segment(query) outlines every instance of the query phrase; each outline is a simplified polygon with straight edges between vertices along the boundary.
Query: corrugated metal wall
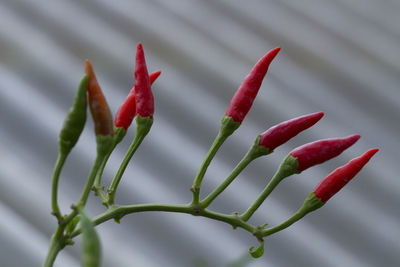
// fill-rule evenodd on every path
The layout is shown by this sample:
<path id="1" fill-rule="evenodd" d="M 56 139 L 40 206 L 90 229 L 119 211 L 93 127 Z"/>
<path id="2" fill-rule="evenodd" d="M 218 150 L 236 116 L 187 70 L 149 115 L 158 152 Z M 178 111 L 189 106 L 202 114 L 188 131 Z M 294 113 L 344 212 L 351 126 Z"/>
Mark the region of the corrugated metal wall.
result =
<path id="1" fill-rule="evenodd" d="M 309 215 L 288 229 L 266 239 L 265 254 L 261 259 L 248 261 L 248 266 L 399 266 L 400 232 L 400 181 L 398 171 L 400 91 L 400 2 L 371 0 L 299 1 L 177 1 L 105 1 L 54 1 L 2 0 L 0 4 L 0 209 L 0 250 L 1 266 L 41 266 L 46 253 L 50 237 L 56 226 L 55 219 L 49 216 L 51 173 L 57 154 L 57 135 L 83 72 L 84 59 L 88 58 L 92 61 L 102 88 L 114 113 L 133 84 L 134 52 L 138 42 L 143 42 L 150 71 L 162 69 L 162 75 L 154 86 L 156 105 L 155 122 L 149 135 L 136 154 L 125 175 L 119 191 L 118 201 L 123 204 L 152 202 L 187 203 L 191 198 L 189 188 L 200 164 L 218 130 L 219 121 L 235 91 L 254 63 L 271 48 L 279 45 L 283 49 L 272 65 L 252 109 L 241 127 L 225 144 L 210 167 L 204 182 L 203 194 L 208 193 L 225 178 L 251 145 L 256 135 L 278 122 L 311 112 L 322 111 L 327 115 L 317 125 L 280 148 L 273 154 L 250 165 L 230 188 L 217 199 L 210 208 L 223 212 L 244 211 L 261 191 L 284 156 L 294 147 L 313 140 L 359 133 L 363 136 L 358 143 L 339 157 L 283 182 L 253 217 L 251 223 L 276 225 L 290 216 L 313 188 L 327 173 L 370 148 L 379 147 L 381 151 L 350 185 L 320 210 Z M 98 228 L 103 245 L 103 266 L 224 266 L 241 259 L 247 262 L 247 248 L 257 242 L 246 232 L 232 229 L 228 225 L 182 214 L 147 213 L 126 216 L 120 225 L 109 222 Z M 64 212 L 79 196 L 95 154 L 93 124 L 89 122 L 80 141 L 68 160 L 60 181 L 60 199 Z M 112 157 L 105 173 L 105 181 L 110 181 L 134 134 L 132 129 Z M 55 266 L 79 266 L 79 245 L 63 250 Z M 92 217 L 102 211 L 98 199 L 91 197 L 89 213 Z"/>

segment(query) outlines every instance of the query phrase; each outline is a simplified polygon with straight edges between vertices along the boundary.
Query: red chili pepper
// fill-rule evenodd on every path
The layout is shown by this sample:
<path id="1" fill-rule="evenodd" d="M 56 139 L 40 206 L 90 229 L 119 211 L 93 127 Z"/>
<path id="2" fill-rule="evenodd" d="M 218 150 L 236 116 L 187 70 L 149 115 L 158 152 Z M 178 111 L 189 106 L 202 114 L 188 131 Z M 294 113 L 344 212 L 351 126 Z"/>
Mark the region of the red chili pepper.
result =
<path id="1" fill-rule="evenodd" d="M 89 60 L 86 60 L 85 65 L 85 72 L 88 76 L 88 82 L 87 86 L 89 107 L 95 124 L 95 131 L 96 135 L 102 135 L 106 136 L 109 135 L 113 136 L 113 125 L 111 112 L 104 96 L 99 85 L 91 63 Z"/>
<path id="2" fill-rule="evenodd" d="M 306 115 L 286 121 L 272 127 L 260 135 L 260 140 L 259 145 L 267 148 L 271 152 L 277 147 L 285 143 L 289 140 L 294 137 L 301 132 L 312 126 L 316 123 L 323 117 L 324 113 L 322 112 L 319 112 Z"/>
<path id="3" fill-rule="evenodd" d="M 345 165 L 336 169 L 322 180 L 316 187 L 314 190 L 315 196 L 325 203 L 328 200 L 348 183 L 363 167 L 372 157 L 380 149 L 371 149 L 360 156 L 351 160 Z"/>
<path id="4" fill-rule="evenodd" d="M 117 127 L 122 127 L 126 130 L 128 129 L 132 122 L 134 117 L 136 116 L 136 104 L 135 91 L 135 87 L 133 87 L 121 106 L 120 107 L 117 112 L 115 117 L 114 124 Z M 161 73 L 161 71 L 152 72 L 149 76 L 150 85 L 152 85 L 154 81 L 158 78 Z"/>
<path id="5" fill-rule="evenodd" d="M 352 135 L 344 138 L 328 139 L 321 140 L 306 144 L 295 149 L 289 153 L 292 157 L 297 159 L 298 165 L 297 171 L 302 171 L 314 165 L 322 163 L 339 155 L 346 149 L 355 143 L 360 137 L 360 135 Z"/>
<path id="6" fill-rule="evenodd" d="M 263 57 L 258 61 L 249 74 L 245 79 L 233 97 L 228 108 L 226 112 L 226 117 L 231 117 L 236 122 L 241 123 L 246 115 L 250 109 L 255 98 L 258 92 L 270 64 L 280 50 L 280 46 L 276 48 L 271 50 Z"/>
<path id="7" fill-rule="evenodd" d="M 136 113 L 143 118 L 148 117 L 152 118 L 154 111 L 154 98 L 151 90 L 149 78 L 147 69 L 145 59 L 143 48 L 140 42 L 137 47 L 136 59 L 135 70 L 135 80 L 134 84 L 136 101 Z"/>
<path id="8" fill-rule="evenodd" d="M 161 72 L 159 69 L 158 71 L 152 72 L 149 76 L 150 85 L 152 85 L 156 79 L 160 76 Z"/>

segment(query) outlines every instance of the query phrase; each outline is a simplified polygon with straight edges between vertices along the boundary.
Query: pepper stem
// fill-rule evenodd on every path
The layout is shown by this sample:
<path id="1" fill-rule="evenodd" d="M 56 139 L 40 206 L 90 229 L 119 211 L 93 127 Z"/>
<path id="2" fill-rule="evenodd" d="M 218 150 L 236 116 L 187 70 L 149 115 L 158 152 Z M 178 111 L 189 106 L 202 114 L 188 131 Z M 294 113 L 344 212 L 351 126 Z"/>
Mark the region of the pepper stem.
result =
<path id="1" fill-rule="evenodd" d="M 240 216 L 243 221 L 248 221 L 250 218 L 275 188 L 283 179 L 293 174 L 298 172 L 297 170 L 298 164 L 297 160 L 288 155 L 284 160 L 271 180 L 262 192 L 246 211 Z"/>
<path id="2" fill-rule="evenodd" d="M 270 153 L 269 149 L 265 147 L 259 145 L 260 136 L 258 136 L 255 141 L 253 145 L 247 153 L 234 169 L 228 177 L 203 200 L 200 203 L 203 208 L 207 208 L 218 195 L 222 193 L 234 180 L 241 172 L 241 171 L 247 167 L 250 162 L 259 157 L 266 155 Z"/>
<path id="3" fill-rule="evenodd" d="M 323 206 L 325 203 L 315 196 L 314 192 L 313 192 L 308 195 L 301 208 L 291 217 L 280 225 L 267 229 L 266 229 L 261 232 L 263 237 L 265 237 L 271 235 L 284 229 L 288 227 L 302 218 L 307 214 Z"/>
<path id="4" fill-rule="evenodd" d="M 97 155 L 94 163 L 81 196 L 78 202 L 78 206 L 80 207 L 84 207 L 88 198 L 91 189 L 94 183 L 95 178 L 98 171 L 103 161 L 112 148 L 113 146 L 113 137 L 110 135 L 105 136 L 103 135 L 97 135 L 96 139 L 97 143 Z"/>
<path id="5" fill-rule="evenodd" d="M 58 221 L 62 221 L 62 216 L 59 208 L 58 201 L 58 184 L 61 171 L 64 164 L 68 155 L 68 152 L 59 152 L 57 160 L 54 168 L 52 182 L 52 194 L 51 198 L 52 210 L 52 214 L 56 217 Z"/>
<path id="6" fill-rule="evenodd" d="M 104 186 L 101 185 L 101 180 L 104 170 L 109 158 L 117 145 L 122 141 L 126 134 L 126 130 L 124 128 L 120 127 L 114 127 L 114 134 L 113 138 L 114 140 L 113 145 L 109 152 L 105 156 L 97 172 L 95 180 L 93 185 L 93 189 L 95 193 L 95 195 L 97 195 L 101 198 L 104 205 L 107 205 L 108 200 L 108 196 L 105 194 L 104 190 Z"/>
<path id="7" fill-rule="evenodd" d="M 153 122 L 153 119 L 149 117 L 144 117 L 144 118 L 137 114 L 136 122 L 137 120 L 137 126 L 136 133 L 135 137 L 128 150 L 119 168 L 108 189 L 108 204 L 110 205 L 114 204 L 115 194 L 120 181 L 132 157 L 148 133 L 149 132 Z"/>
<path id="8" fill-rule="evenodd" d="M 218 134 L 210 148 L 196 176 L 193 183 L 191 190 L 193 193 L 193 199 L 192 204 L 199 204 L 199 197 L 201 184 L 208 167 L 214 157 L 219 149 L 227 138 L 240 126 L 240 123 L 236 122 L 230 117 L 224 116 L 221 121 L 221 126 Z"/>
<path id="9" fill-rule="evenodd" d="M 308 212 L 307 212 L 300 208 L 297 212 L 292 215 L 289 219 L 277 226 L 262 231 L 262 235 L 265 237 L 266 236 L 271 235 L 284 229 L 285 229 L 305 216 Z"/>
<path id="10" fill-rule="evenodd" d="M 56 231 L 52 236 L 48 252 L 43 267 L 52 267 L 55 260 L 59 252 L 64 248 L 65 244 L 64 245 L 63 235 L 64 227 L 63 227 L 59 225 Z"/>

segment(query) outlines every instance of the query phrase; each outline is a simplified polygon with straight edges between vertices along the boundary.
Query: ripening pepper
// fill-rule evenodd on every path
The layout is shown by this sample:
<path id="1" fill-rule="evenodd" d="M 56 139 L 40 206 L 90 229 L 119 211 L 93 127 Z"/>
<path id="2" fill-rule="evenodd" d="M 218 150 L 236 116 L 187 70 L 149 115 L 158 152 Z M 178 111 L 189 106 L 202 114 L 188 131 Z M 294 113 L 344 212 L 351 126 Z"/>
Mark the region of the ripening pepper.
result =
<path id="1" fill-rule="evenodd" d="M 270 128 L 266 131 L 260 135 L 259 146 L 263 146 L 267 148 L 271 152 L 277 147 L 285 143 L 289 140 L 297 135 L 301 132 L 309 128 L 319 121 L 323 117 L 324 113 L 322 112 L 316 112 L 318 113 L 313 113 L 289 120 L 278 124 Z"/>
<path id="2" fill-rule="evenodd" d="M 362 155 L 350 161 L 346 164 L 338 168 L 332 172 L 327 176 L 315 187 L 314 191 L 310 193 L 297 213 L 302 214 L 295 219 L 298 220 L 307 214 L 323 206 L 330 198 L 344 187 L 365 165 L 379 149 L 371 149 Z"/>
<path id="3" fill-rule="evenodd" d="M 326 139 L 313 142 L 303 145 L 293 150 L 285 157 L 273 179 L 271 181 L 275 186 L 283 179 L 291 175 L 296 173 L 300 173 L 305 170 L 315 165 L 320 164 L 339 155 L 345 150 L 356 142 L 360 137 L 360 135 L 353 135 L 343 138 L 338 138 Z"/>
<path id="4" fill-rule="evenodd" d="M 111 112 L 104 96 L 99 85 L 91 63 L 89 60 L 86 60 L 85 65 L 85 71 L 89 78 L 87 87 L 88 95 L 88 99 L 89 105 L 94 122 L 95 126 L 95 130 L 96 136 L 100 135 L 107 136 L 113 136 L 113 124 Z"/>
<path id="5" fill-rule="evenodd" d="M 259 196 L 246 212 L 241 215 L 242 220 L 247 221 L 251 216 L 282 180 L 294 174 L 299 173 L 310 167 L 324 162 L 337 156 L 357 141 L 361 137 L 358 135 L 353 135 L 344 138 L 326 139 L 306 144 L 297 148 L 290 152 L 288 156 L 285 157 L 274 176 Z M 311 197 L 307 202 L 307 208 L 303 207 L 302 210 L 311 209 L 315 209 L 322 205 L 320 200 L 316 200 Z"/>
<path id="6" fill-rule="evenodd" d="M 345 165 L 336 169 L 320 182 L 313 191 L 308 195 L 300 209 L 291 217 L 280 225 L 266 230 L 262 230 L 263 237 L 273 234 L 286 228 L 303 218 L 304 216 L 313 211 L 322 207 L 330 198 L 344 187 L 365 165 L 379 149 L 371 149 L 359 157 L 352 160 Z"/>
<path id="7" fill-rule="evenodd" d="M 337 138 L 327 139 L 321 140 L 306 144 L 295 149 L 290 152 L 289 155 L 296 160 L 298 164 L 297 171 L 301 172 L 315 165 L 320 164 L 339 155 L 340 154 L 349 147 L 353 145 L 360 137 L 360 135 L 353 135 L 343 138 Z"/>
<path id="8" fill-rule="evenodd" d="M 135 67 L 135 79 L 134 86 L 135 90 L 136 106 L 136 112 L 140 117 L 145 118 L 147 117 L 152 119 L 154 112 L 154 98 L 151 89 L 149 77 L 146 64 L 143 48 L 140 42 L 137 47 Z"/>
<path id="9" fill-rule="evenodd" d="M 268 53 L 257 62 L 251 71 L 245 79 L 233 97 L 228 108 L 226 112 L 226 116 L 232 118 L 236 122 L 241 123 L 246 115 L 250 109 L 255 98 L 258 92 L 264 78 L 268 70 L 269 65 L 278 53 L 280 51 L 280 47 L 277 47 L 268 52 Z"/>
<path id="10" fill-rule="evenodd" d="M 78 140 L 83 130 L 86 120 L 87 99 L 86 98 L 86 88 L 88 81 L 88 77 L 86 74 L 82 79 L 79 85 L 76 95 L 75 95 L 73 104 L 69 111 L 67 116 L 64 121 L 62 128 L 59 135 L 59 147 L 60 153 L 64 153 L 67 154 L 74 147 Z"/>
<path id="11" fill-rule="evenodd" d="M 126 131 L 132 123 L 133 119 L 136 115 L 136 104 L 135 91 L 135 87 L 133 87 L 121 106 L 120 107 L 117 112 L 114 120 L 114 124 L 117 128 L 122 127 Z M 149 76 L 150 85 L 152 85 L 154 81 L 158 78 L 161 73 L 161 71 L 152 72 Z"/>
<path id="12" fill-rule="evenodd" d="M 363 167 L 372 157 L 380 149 L 370 149 L 359 157 L 353 159 L 343 166 L 338 168 L 332 172 L 327 176 L 315 187 L 314 192 L 315 196 L 325 203 L 328 200 L 348 183 L 351 179 L 355 177 L 356 175 Z"/>

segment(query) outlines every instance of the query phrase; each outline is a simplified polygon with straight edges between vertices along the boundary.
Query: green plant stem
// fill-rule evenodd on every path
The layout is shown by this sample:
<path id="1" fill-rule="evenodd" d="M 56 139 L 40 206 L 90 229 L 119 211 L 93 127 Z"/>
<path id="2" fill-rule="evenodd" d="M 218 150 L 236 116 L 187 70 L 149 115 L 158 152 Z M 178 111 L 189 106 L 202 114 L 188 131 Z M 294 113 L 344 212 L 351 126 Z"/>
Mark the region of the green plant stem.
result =
<path id="1" fill-rule="evenodd" d="M 79 200 L 76 206 L 81 208 L 85 207 L 88 198 L 98 169 L 102 162 L 104 158 L 104 155 L 98 153 L 87 180 L 86 184 Z M 67 225 L 78 213 L 78 209 L 74 208 L 72 212 L 62 220 L 62 224 L 60 224 L 64 226 Z"/>
<path id="2" fill-rule="evenodd" d="M 52 210 L 52 214 L 56 217 L 58 221 L 61 221 L 62 217 L 59 207 L 58 202 L 58 184 L 61 171 L 66 159 L 69 153 L 65 153 L 59 152 L 58 156 L 53 173 L 52 184 L 52 194 L 51 198 Z"/>
<path id="3" fill-rule="evenodd" d="M 113 144 L 110 150 L 105 156 L 101 165 L 96 175 L 95 181 L 94 182 L 93 189 L 95 193 L 95 195 L 99 196 L 102 200 L 102 204 L 108 207 L 108 196 L 104 191 L 104 185 L 101 185 L 101 180 L 104 170 L 109 158 L 117 145 L 122 141 L 126 134 L 126 130 L 124 128 L 120 127 L 115 127 L 114 125 L 114 131 Z"/>
<path id="4" fill-rule="evenodd" d="M 308 213 L 310 212 L 309 210 L 304 208 L 305 207 L 301 207 L 297 212 L 292 215 L 289 219 L 277 226 L 267 229 L 261 231 L 263 237 L 264 236 L 265 237 L 271 235 L 284 229 L 288 227 L 302 218 Z"/>
<path id="5" fill-rule="evenodd" d="M 279 183 L 281 181 L 277 175 L 275 175 L 269 183 L 264 189 L 262 192 L 247 210 L 247 211 L 242 214 L 241 217 L 244 221 L 248 221 L 250 218 L 259 207 L 270 194 L 275 188 Z"/>
<path id="6" fill-rule="evenodd" d="M 81 207 L 85 207 L 86 203 L 90 193 L 90 191 L 93 185 L 97 172 L 103 161 L 106 155 L 99 153 L 98 152 L 94 163 L 91 170 L 83 191 L 77 205 Z"/>
<path id="7" fill-rule="evenodd" d="M 110 136 L 105 136 L 99 135 L 96 137 L 97 145 L 97 153 L 96 158 L 89 175 L 85 186 L 80 198 L 76 206 L 70 214 L 64 218 L 59 221 L 59 224 L 55 233 L 52 237 L 48 253 L 43 267 L 50 267 L 52 266 L 59 251 L 65 247 L 67 237 L 63 235 L 66 227 L 73 219 L 78 213 L 78 208 L 82 208 L 85 207 L 87 200 L 99 167 L 100 167 L 104 159 L 110 150 L 112 146 L 113 142 L 113 138 Z"/>
<path id="8" fill-rule="evenodd" d="M 312 205 L 306 201 L 303 205 L 293 216 L 283 223 L 275 227 L 263 230 L 263 227 L 254 227 L 246 222 L 236 213 L 229 215 L 211 211 L 192 204 L 186 205 L 149 204 L 118 206 L 111 206 L 107 211 L 93 219 L 92 221 L 95 226 L 103 223 L 112 219 L 120 220 L 123 217 L 130 214 L 142 212 L 165 212 L 184 213 L 208 218 L 226 223 L 230 225 L 235 229 L 239 227 L 247 231 L 260 240 L 264 237 L 271 235 L 284 229 L 302 218 L 311 211 L 323 205 L 319 200 L 314 197 Z M 57 230 L 52 239 L 48 255 L 44 267 L 50 267 L 54 261 L 57 254 L 65 245 L 66 238 L 73 238 L 81 234 L 81 229 L 76 229 L 73 233 L 66 237 L 62 235 L 65 225 L 60 225 Z"/>
<path id="9" fill-rule="evenodd" d="M 218 195 L 222 193 L 233 181 L 241 172 L 244 168 L 246 168 L 251 161 L 255 159 L 254 158 L 250 153 L 247 153 L 245 157 L 241 160 L 228 177 L 216 188 L 203 200 L 199 203 L 203 208 L 207 208 Z"/>
<path id="10" fill-rule="evenodd" d="M 108 189 L 108 206 L 114 205 L 114 200 L 117 188 L 122 177 L 132 157 L 146 136 L 149 132 L 153 123 L 153 118 L 149 117 L 142 117 L 138 114 L 136 117 L 136 124 L 137 124 L 135 137 L 128 150 L 119 168 Z M 120 142 L 125 135 L 126 131 L 118 132 L 116 133 L 120 137 L 116 137 L 116 143 Z"/>
<path id="11" fill-rule="evenodd" d="M 94 193 L 95 191 L 95 196 L 99 196 L 101 198 L 102 202 L 103 205 L 107 207 L 109 206 L 108 203 L 108 196 L 106 192 L 104 190 L 104 186 L 102 185 L 98 186 L 94 185 L 93 188 Z"/>
<path id="12" fill-rule="evenodd" d="M 94 182 L 94 186 L 96 187 L 100 187 L 101 185 L 101 180 L 104 170 L 104 169 L 109 158 L 116 145 L 117 144 L 114 144 L 111 151 L 105 155 L 105 156 L 96 174 L 95 180 Z"/>
<path id="13" fill-rule="evenodd" d="M 63 235 L 64 227 L 60 226 L 59 225 L 56 231 L 52 236 L 47 256 L 43 265 L 43 267 L 49 267 L 53 266 L 53 264 L 59 252 L 64 248 L 65 244 L 63 240 Z"/>
<path id="14" fill-rule="evenodd" d="M 108 154 L 113 144 L 113 140 L 112 136 L 96 135 L 97 149 L 97 155 L 88 177 L 82 193 L 79 200 L 76 205 L 77 207 L 84 208 L 86 204 L 88 198 L 98 171 L 98 170 L 107 154 Z M 74 208 L 72 212 L 62 220 L 61 225 L 66 226 L 78 213 L 78 209 Z"/>
<path id="15" fill-rule="evenodd" d="M 245 168 L 247 167 L 249 163 L 255 159 L 268 154 L 271 153 L 268 148 L 259 145 L 260 137 L 261 136 L 257 136 L 252 146 L 246 154 L 238 164 L 227 178 L 215 189 L 203 200 L 202 200 L 200 204 L 202 208 L 207 208 L 217 196 L 223 192 L 234 180 L 241 172 Z"/>
<path id="16" fill-rule="evenodd" d="M 311 192 L 307 197 L 304 202 L 303 204 L 295 214 L 286 221 L 279 225 L 272 228 L 266 229 L 261 231 L 261 235 L 264 237 L 270 235 L 271 235 L 288 227 L 305 216 L 307 214 L 322 207 L 325 203 L 320 199 L 316 196 L 314 192 Z"/>
<path id="17" fill-rule="evenodd" d="M 249 224 L 241 220 L 241 218 L 236 214 L 229 215 L 215 212 L 204 209 L 199 208 L 199 206 L 191 204 L 187 205 L 176 205 L 154 204 L 146 204 L 142 205 L 135 205 L 119 206 L 115 206 L 104 213 L 100 215 L 93 219 L 93 224 L 98 225 L 107 221 L 111 219 L 120 219 L 126 215 L 134 213 L 143 212 L 155 211 L 164 212 L 171 212 L 191 214 L 192 215 L 205 217 L 223 222 L 230 224 L 233 228 L 239 227 L 244 229 L 256 236 L 260 237 L 261 232 L 258 232 L 256 228 Z M 71 238 L 75 237 L 81 233 L 81 229 L 77 229 L 71 234 Z"/>
<path id="18" fill-rule="evenodd" d="M 292 161 L 288 161 L 287 162 L 286 157 L 283 162 L 280 166 L 275 174 L 271 180 L 262 192 L 246 211 L 241 216 L 242 220 L 247 221 L 250 219 L 250 218 L 275 188 L 283 179 L 293 174 L 298 172 L 297 169 L 298 164 L 296 158 Z"/>
<path id="19" fill-rule="evenodd" d="M 197 174 L 194 180 L 193 185 L 191 189 L 193 193 L 193 204 L 198 204 L 199 202 L 200 186 L 201 188 L 202 181 L 209 165 L 219 149 L 224 142 L 228 137 L 227 135 L 222 134 L 222 132 L 220 131 L 210 148 Z"/>
<path id="20" fill-rule="evenodd" d="M 104 186 L 101 185 L 101 180 L 103 173 L 105 167 L 112 152 L 116 146 L 117 145 L 115 142 L 110 152 L 106 154 L 102 161 L 98 170 L 96 174 L 95 181 L 94 179 L 93 189 L 96 195 L 100 197 L 102 201 L 102 204 L 107 206 L 108 202 L 108 197 L 104 190 Z"/>
<path id="21" fill-rule="evenodd" d="M 224 115 L 221 121 L 221 124 L 219 132 L 207 154 L 194 180 L 191 190 L 193 193 L 193 199 L 192 204 L 197 205 L 199 204 L 199 197 L 202 181 L 209 165 L 212 160 L 221 146 L 228 137 L 233 134 L 234 131 L 240 127 L 240 123 L 235 121 L 230 117 Z"/>
<path id="22" fill-rule="evenodd" d="M 144 139 L 147 133 L 145 133 L 137 132 L 134 139 L 129 148 L 119 168 L 108 189 L 108 202 L 110 205 L 114 204 L 114 200 L 117 188 L 122 177 L 132 157 Z"/>

